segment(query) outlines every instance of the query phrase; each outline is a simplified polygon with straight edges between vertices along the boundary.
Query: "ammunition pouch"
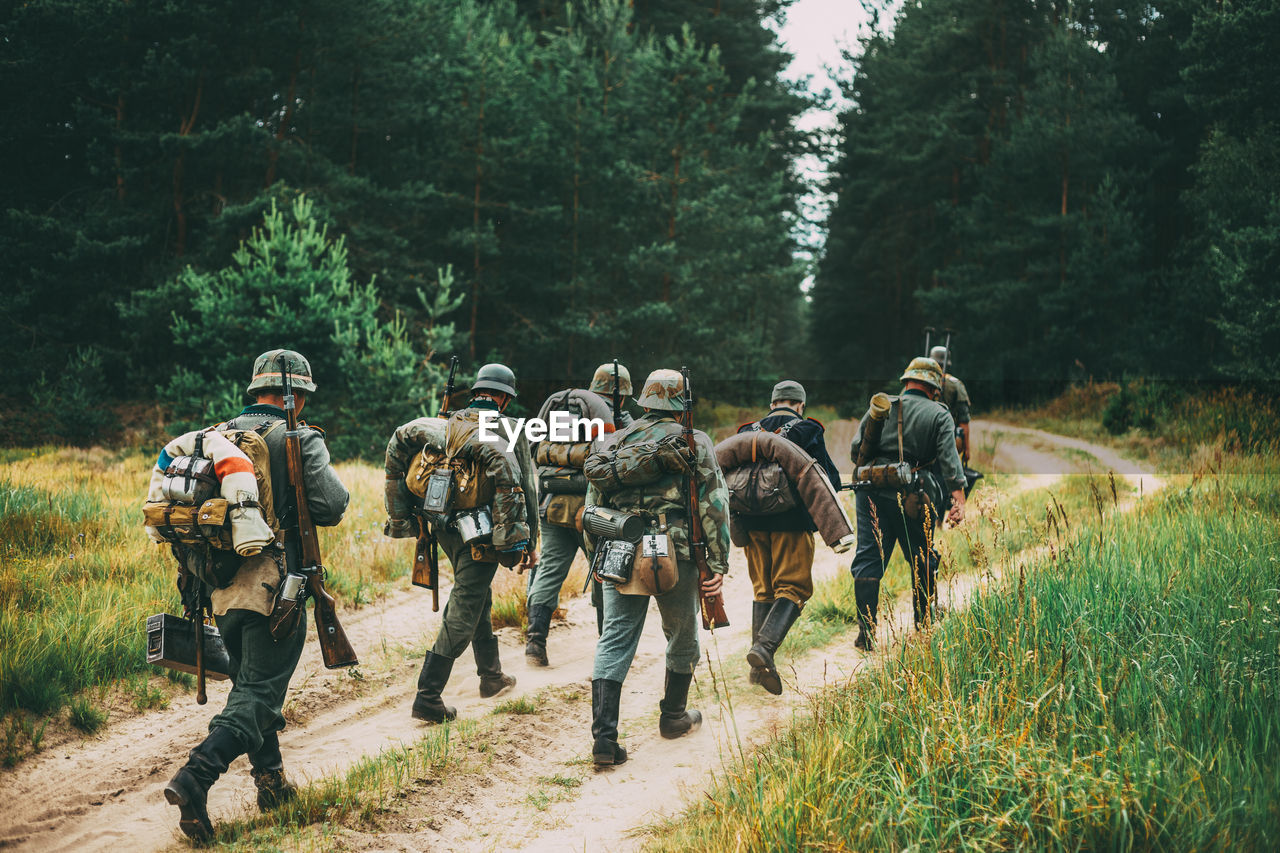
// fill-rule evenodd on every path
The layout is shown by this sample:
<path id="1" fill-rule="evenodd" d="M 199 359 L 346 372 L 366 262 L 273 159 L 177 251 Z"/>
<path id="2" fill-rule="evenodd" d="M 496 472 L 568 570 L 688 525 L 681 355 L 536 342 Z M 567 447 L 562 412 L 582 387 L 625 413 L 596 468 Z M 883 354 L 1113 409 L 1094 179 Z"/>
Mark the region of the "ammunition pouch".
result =
<path id="1" fill-rule="evenodd" d="M 585 504 L 585 496 L 574 494 L 551 494 L 545 502 L 543 516 L 547 523 L 556 526 L 577 529 L 577 515 Z"/>

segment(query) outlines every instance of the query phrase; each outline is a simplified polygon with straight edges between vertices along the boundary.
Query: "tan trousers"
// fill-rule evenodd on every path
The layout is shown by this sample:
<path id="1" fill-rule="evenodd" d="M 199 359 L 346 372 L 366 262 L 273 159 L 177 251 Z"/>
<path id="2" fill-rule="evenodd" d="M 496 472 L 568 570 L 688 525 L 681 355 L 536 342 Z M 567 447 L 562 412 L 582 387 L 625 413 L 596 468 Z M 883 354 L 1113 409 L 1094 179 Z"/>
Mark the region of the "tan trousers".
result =
<path id="1" fill-rule="evenodd" d="M 815 534 L 808 531 L 748 531 L 749 541 L 745 548 L 755 600 L 766 602 L 785 597 L 801 607 L 813 594 L 812 568 L 815 552 Z"/>

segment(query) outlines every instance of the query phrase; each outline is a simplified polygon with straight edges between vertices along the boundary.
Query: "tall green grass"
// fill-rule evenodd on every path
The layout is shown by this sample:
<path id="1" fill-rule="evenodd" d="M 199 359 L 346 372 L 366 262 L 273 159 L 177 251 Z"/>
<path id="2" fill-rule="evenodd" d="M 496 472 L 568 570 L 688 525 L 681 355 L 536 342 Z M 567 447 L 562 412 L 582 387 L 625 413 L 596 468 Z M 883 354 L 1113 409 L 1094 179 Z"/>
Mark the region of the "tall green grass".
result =
<path id="1" fill-rule="evenodd" d="M 153 459 L 131 452 L 95 450 L 48 449 L 8 451 L 0 459 L 0 715 L 18 712 L 46 715 L 56 712 L 77 692 L 151 669 L 145 662 L 145 618 L 161 610 L 179 612 L 175 565 L 166 548 L 152 544 L 143 531 L 140 511 Z M 357 463 L 339 466 L 339 473 L 352 491 L 352 502 L 342 526 L 320 533 L 331 585 L 338 598 L 345 603 L 367 602 L 408 572 L 412 557 L 409 545 L 382 537 L 381 470 Z"/>
<path id="2" fill-rule="evenodd" d="M 1078 518 L 1060 545 L 976 596 L 966 611 L 949 619 L 925 642 L 910 644 L 876 676 L 815 698 L 809 717 L 718 779 L 708 798 L 666 829 L 654 849 L 966 849 L 1017 848 L 1082 849 L 1274 849 L 1280 840 L 1280 574 L 1276 563 L 1280 501 L 1273 488 L 1280 466 L 1267 459 L 1236 460 L 1138 512 L 1104 520 Z"/>

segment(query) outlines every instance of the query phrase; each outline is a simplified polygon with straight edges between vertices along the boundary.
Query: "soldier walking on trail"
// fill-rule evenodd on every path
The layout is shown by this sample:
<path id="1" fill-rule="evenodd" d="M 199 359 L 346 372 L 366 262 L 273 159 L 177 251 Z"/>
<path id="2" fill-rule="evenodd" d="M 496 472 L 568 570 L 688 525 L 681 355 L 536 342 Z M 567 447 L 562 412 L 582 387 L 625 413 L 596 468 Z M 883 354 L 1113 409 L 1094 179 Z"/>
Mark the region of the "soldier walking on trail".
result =
<path id="1" fill-rule="evenodd" d="M 751 663 L 750 684 L 760 684 L 773 695 L 781 695 L 781 681 L 773 662 L 773 656 L 813 592 L 812 573 L 817 528 L 803 503 L 798 502 L 794 508 L 777 514 L 755 516 L 739 515 L 738 520 L 749 538 L 745 551 L 754 594 L 752 617 L 752 646 L 748 656 Z M 761 430 L 779 434 L 797 445 L 822 466 L 834 487 L 840 488 L 840 475 L 825 446 L 823 426 L 818 420 L 804 417 L 806 391 L 798 381 L 786 380 L 776 384 L 771 394 L 770 411 L 762 420 L 740 427 L 739 433 Z"/>
<path id="2" fill-rule="evenodd" d="M 210 720 L 208 737 L 190 752 L 188 762 L 165 786 L 166 801 L 181 807 L 181 831 L 195 839 L 208 839 L 214 832 L 207 811 L 208 790 L 236 757 L 247 754 L 257 791 L 257 804 L 263 812 L 295 797 L 296 789 L 285 778 L 278 734 L 285 726 L 282 709 L 288 685 L 299 661 L 306 637 L 306 618 L 299 619 L 292 634 L 276 642 L 267 626 L 284 573 L 275 559 L 239 558 L 232 551 L 227 558 L 242 561 L 229 585 L 210 593 L 215 620 L 229 655 L 231 687 L 224 710 Z M 288 371 L 299 415 L 315 386 L 307 359 L 292 350 L 274 350 L 257 357 L 247 391 L 256 401 L 219 429 L 257 430 L 268 447 L 274 512 L 282 529 L 284 570 L 296 572 L 301 562 L 295 491 L 290 485 L 285 448 L 285 418 L 281 362 Z M 322 430 L 304 425 L 301 431 L 302 473 L 312 522 L 328 527 L 340 523 L 348 504 L 349 494 L 333 469 Z"/>
<path id="3" fill-rule="evenodd" d="M 700 712 L 685 709 L 693 673 L 699 658 L 698 626 L 700 593 L 718 595 L 729 562 L 728 492 L 709 436 L 694 430 L 696 452 L 691 460 L 676 413 L 685 409 L 683 376 L 675 370 L 658 370 L 649 375 L 638 401 L 646 412 L 631 425 L 615 433 L 611 443 L 588 459 L 587 512 L 596 506 L 640 514 L 645 530 L 631 580 L 623 584 L 607 581 L 603 584 L 604 628 L 596 649 L 592 686 L 592 714 L 593 760 L 598 767 L 626 762 L 627 752 L 617 741 L 622 687 L 637 649 L 652 595 L 658 606 L 667 643 L 664 698 L 660 701 L 659 731 L 663 738 L 676 738 L 697 730 L 702 720 Z M 690 548 L 690 525 L 686 516 L 689 476 L 697 489 L 699 518 L 705 535 L 710 578 L 702 582 Z M 671 560 L 666 582 L 648 568 L 662 549 L 669 549 Z M 588 532 L 587 543 L 594 555 L 603 542 Z M 627 460 L 640 460 L 634 470 L 628 470 Z M 643 556 L 652 536 L 651 557 Z"/>
<path id="4" fill-rule="evenodd" d="M 456 709 L 444 703 L 441 695 L 456 660 L 471 644 L 480 681 L 480 697 L 490 699 L 514 687 L 515 678 L 502 672 L 498 641 L 491 624 L 492 584 L 499 563 L 524 570 L 536 563 L 538 538 L 537 493 L 529 447 L 522 433 L 505 468 L 499 454 L 503 445 L 481 441 L 478 426 L 483 412 L 503 412 L 516 395 L 515 376 L 507 366 L 495 363 L 481 367 L 472 386 L 470 406 L 450 414 L 447 426 L 449 457 L 466 463 L 455 468 L 455 506 L 491 514 L 492 542 L 481 536 L 474 545 L 465 540 L 459 511 L 452 511 L 447 521 L 431 521 L 432 527 L 453 568 L 453 586 L 443 612 L 441 627 L 431 650 L 426 653 L 412 710 L 413 718 L 437 724 L 456 717 Z M 494 482 L 491 471 L 511 470 L 512 483 Z M 500 532 L 499 520 L 508 517 L 522 519 Z M 505 430 L 499 425 L 495 434 L 505 437 Z"/>
<path id="5" fill-rule="evenodd" d="M 934 401 L 942 389 L 942 368 L 930 358 L 915 358 L 902 375 L 903 393 L 889 399 L 891 408 L 883 417 L 879 440 L 863 452 L 872 469 L 894 471 L 903 462 L 914 475 L 909 484 L 877 485 L 868 480 L 868 488 L 858 488 L 856 500 L 858 546 L 851 568 L 859 617 L 859 633 L 854 645 L 866 651 L 873 647 L 881 581 L 896 544 L 901 546 L 912 571 L 913 609 L 917 629 L 935 615 L 937 570 L 941 557 L 933 546 L 934 529 L 950 495 L 949 520 L 957 525 L 965 518 L 964 474 L 954 440 L 954 423 L 944 404 Z M 851 445 L 851 455 L 856 462 L 873 417 L 871 409 L 861 420 Z"/>
<path id="6" fill-rule="evenodd" d="M 970 451 L 970 439 L 971 403 L 969 394 L 963 382 L 950 372 L 953 362 L 953 357 L 946 346 L 934 346 L 930 352 L 930 357 L 943 368 L 942 401 L 953 418 L 957 431 L 956 438 L 957 446 L 963 466 L 968 466 Z"/>
<path id="7" fill-rule="evenodd" d="M 527 597 L 528 618 L 526 658 L 531 665 L 549 666 L 546 644 L 552 615 L 559 606 L 560 592 L 579 550 L 586 551 L 580 524 L 580 511 L 584 504 L 587 486 L 575 448 L 544 440 L 535 450 L 541 492 L 542 550 L 537 565 L 530 574 Z M 569 389 L 552 394 L 543 404 L 538 416 L 545 421 L 552 411 L 567 411 L 576 418 L 594 417 L 600 409 L 608 413 L 607 432 L 628 426 L 633 420 L 621 405 L 633 392 L 630 376 L 625 366 L 617 365 L 616 387 L 613 362 L 597 367 L 587 390 Z M 592 580 L 592 604 L 596 608 L 598 629 L 603 626 L 603 607 L 600 582 Z M 612 407 L 615 389 L 620 403 L 617 413 Z"/>

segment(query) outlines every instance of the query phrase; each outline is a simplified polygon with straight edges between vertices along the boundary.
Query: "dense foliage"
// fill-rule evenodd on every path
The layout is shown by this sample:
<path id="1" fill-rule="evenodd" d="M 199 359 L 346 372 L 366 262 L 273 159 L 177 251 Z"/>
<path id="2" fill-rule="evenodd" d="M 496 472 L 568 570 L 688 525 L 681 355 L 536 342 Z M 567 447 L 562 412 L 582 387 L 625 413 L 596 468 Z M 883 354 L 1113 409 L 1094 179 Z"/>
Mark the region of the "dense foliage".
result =
<path id="1" fill-rule="evenodd" d="M 415 339 L 441 321 L 456 324 L 459 352 L 471 366 L 498 357 L 514 365 L 529 396 L 583 375 L 615 354 L 640 370 L 687 362 L 707 377 L 774 377 L 799 319 L 802 270 L 792 255 L 798 186 L 789 163 L 804 142 L 791 123 L 805 103 L 775 77 L 785 60 L 765 23 L 785 2 L 629 3 L 616 0 L 555 4 L 556 13 L 512 0 L 371 0 L 358 8 L 331 0 L 263 4 L 223 0 L 192 6 L 142 0 L 37 0 L 0 11 L 0 85 L 7 94 L 0 129 L 0 156 L 11 166 L 0 211 L 0 357 L 7 364 L 0 393 L 21 403 L 85 358 L 103 369 L 72 384 L 118 397 L 150 398 L 190 374 L 243 381 L 253 353 L 281 344 L 278 334 L 240 314 L 243 335 L 212 354 L 192 344 L 218 345 L 196 327 L 219 311 L 255 311 L 268 293 L 240 300 L 204 292 L 271 210 L 287 211 L 303 191 L 314 208 L 309 215 L 344 243 L 350 281 L 377 310 L 359 321 Z M 387 392 L 402 404 L 347 413 L 384 424 L 418 413 L 422 394 Z M 418 345 L 407 368 L 430 387 L 429 350 Z M 280 310 L 315 319 L 293 298 L 296 282 L 279 294 Z M 437 272 L 451 267 L 458 306 L 442 298 Z M 317 395 L 315 415 L 329 421 L 339 406 Z M 297 340 L 329 339 L 335 316 Z M 339 369 L 331 357 L 317 371 Z"/>
<path id="2" fill-rule="evenodd" d="M 1276 278 L 1280 261 L 1280 130 L 1275 89 L 1280 39 L 1280 4 L 1272 0 L 1127 0 L 1106 6 L 1039 0 L 919 0 L 902 7 L 890 34 L 880 26 L 867 39 L 848 93 L 855 105 L 842 119 L 844 136 L 832 188 L 838 195 L 815 285 L 812 345 L 838 372 L 856 364 L 856 379 L 880 380 L 920 350 L 923 324 L 955 328 L 958 371 L 982 399 L 1024 400 L 1072 378 L 1136 375 L 1174 379 L 1260 380 L 1272 374 L 1268 356 L 1280 347 Z"/>

